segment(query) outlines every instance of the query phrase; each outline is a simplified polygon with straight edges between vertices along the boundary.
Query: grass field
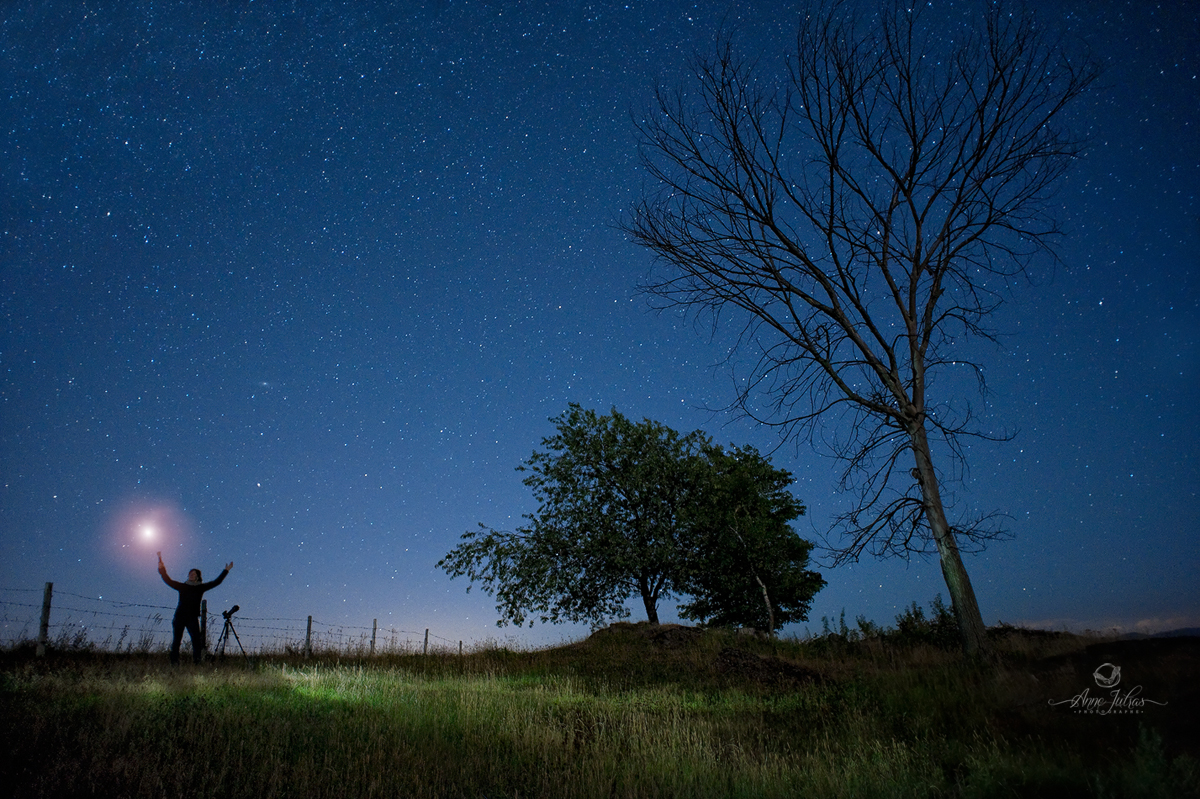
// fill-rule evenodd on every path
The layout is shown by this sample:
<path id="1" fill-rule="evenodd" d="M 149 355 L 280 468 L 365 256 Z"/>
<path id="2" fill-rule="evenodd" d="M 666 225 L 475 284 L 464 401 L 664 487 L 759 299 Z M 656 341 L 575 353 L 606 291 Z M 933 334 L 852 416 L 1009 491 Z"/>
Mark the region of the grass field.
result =
<path id="1" fill-rule="evenodd" d="M 247 797 L 853 797 L 1200 796 L 1196 715 L 1197 639 L 1125 642 L 1014 630 L 993 630 L 1000 655 L 994 664 L 966 661 L 950 647 L 893 634 L 860 635 L 841 630 L 807 641 L 772 641 L 682 627 L 620 624 L 568 646 L 531 652 L 485 647 L 467 654 L 356 656 L 328 652 L 309 660 L 281 656 L 171 669 L 162 653 L 55 652 L 38 660 L 24 647 L 0 653 L 0 783 L 6 796 Z M 1079 696 L 1108 697 L 1091 673 L 1104 662 L 1122 666 L 1122 689 L 1140 689 L 1125 705 L 1082 712 Z"/>

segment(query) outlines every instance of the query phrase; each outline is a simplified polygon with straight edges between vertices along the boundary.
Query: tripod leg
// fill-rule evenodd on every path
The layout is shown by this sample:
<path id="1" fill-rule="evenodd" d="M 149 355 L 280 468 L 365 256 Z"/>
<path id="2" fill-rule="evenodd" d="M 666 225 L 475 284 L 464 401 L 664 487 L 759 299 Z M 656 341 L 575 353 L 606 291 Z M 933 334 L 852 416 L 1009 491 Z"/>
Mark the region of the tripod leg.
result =
<path id="1" fill-rule="evenodd" d="M 232 632 L 236 641 L 237 641 L 239 647 L 248 664 L 250 662 L 250 658 L 244 647 L 236 630 L 230 620 L 229 624 L 229 628 Z"/>
<path id="2" fill-rule="evenodd" d="M 215 653 L 218 658 L 223 658 L 228 636 L 231 625 L 230 621 L 226 619 L 222 632 L 219 638 Z"/>

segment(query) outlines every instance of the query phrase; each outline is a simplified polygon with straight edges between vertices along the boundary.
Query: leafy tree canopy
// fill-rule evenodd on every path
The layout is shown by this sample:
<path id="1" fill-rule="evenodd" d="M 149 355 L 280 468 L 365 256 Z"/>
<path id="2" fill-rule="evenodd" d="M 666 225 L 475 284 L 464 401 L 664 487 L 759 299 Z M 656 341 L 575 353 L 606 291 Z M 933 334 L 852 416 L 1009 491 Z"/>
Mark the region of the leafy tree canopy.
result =
<path id="1" fill-rule="evenodd" d="M 791 474 L 775 469 L 751 447 L 726 453 L 699 430 L 685 435 L 648 419 L 636 424 L 615 410 L 603 417 L 572 403 L 566 412 L 551 420 L 558 430 L 519 467 L 538 502 L 538 510 L 513 532 L 483 526 L 463 534 L 460 544 L 436 564 L 453 577 L 466 576 L 496 598 L 501 624 L 588 622 L 594 625 L 629 616 L 627 601 L 640 596 L 649 621 L 657 623 L 658 601 L 671 595 L 696 592 L 697 602 L 689 618 L 769 628 L 764 595 L 782 597 L 775 626 L 806 612 L 811 593 L 824 585 L 819 576 L 803 571 L 810 545 L 794 536 L 786 523 L 804 511 L 786 490 Z M 750 612 L 737 611 L 731 598 L 748 585 L 753 588 Z M 742 578 L 716 579 L 712 570 L 742 569 Z M 724 499 L 736 498 L 740 505 L 726 511 Z"/>
<path id="2" fill-rule="evenodd" d="M 701 495 L 700 522 L 696 527 L 694 565 L 682 587 L 692 600 L 679 607 L 680 616 L 710 625 L 751 627 L 772 632 L 788 622 L 806 620 L 813 596 L 826 584 L 819 574 L 807 569 L 812 544 L 798 536 L 788 524 L 806 511 L 787 489 L 794 480 L 790 472 L 778 469 L 752 447 L 736 448 L 728 452 L 719 447 L 710 448 L 707 454 L 711 467 L 709 481 Z"/>
<path id="3" fill-rule="evenodd" d="M 532 489 L 539 506 L 537 512 L 525 516 L 529 523 L 509 532 L 485 527 L 463 534 L 462 543 L 437 564 L 452 576 L 465 575 L 496 597 L 502 623 L 523 624 L 531 613 L 544 622 L 592 622 L 629 616 L 625 601 L 640 596 L 650 620 L 657 622 L 657 601 L 675 590 L 683 571 L 683 540 L 688 537 L 686 512 L 692 503 L 704 469 L 702 453 L 709 440 L 699 431 L 684 436 L 649 419 L 637 424 L 615 410 L 605 417 L 574 404 L 554 421 L 558 433 L 542 440 L 546 451 L 536 451 L 517 470 L 529 472 L 523 483 Z"/>

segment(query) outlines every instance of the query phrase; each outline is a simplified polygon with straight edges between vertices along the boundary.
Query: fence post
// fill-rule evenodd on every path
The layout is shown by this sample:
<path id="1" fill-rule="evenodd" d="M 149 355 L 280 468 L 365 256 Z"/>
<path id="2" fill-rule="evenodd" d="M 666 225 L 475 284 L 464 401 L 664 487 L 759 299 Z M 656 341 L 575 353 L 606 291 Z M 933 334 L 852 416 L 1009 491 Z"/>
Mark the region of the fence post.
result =
<path id="1" fill-rule="evenodd" d="M 207 654 L 208 649 L 207 628 L 207 599 L 201 599 L 201 606 L 200 625 L 201 647 L 202 653 Z"/>
<path id="2" fill-rule="evenodd" d="M 463 643 L 461 639 L 459 642 L 459 655 L 461 658 L 463 651 Z"/>
<path id="3" fill-rule="evenodd" d="M 428 651 L 429 634 L 429 630 L 430 629 L 426 628 L 425 633 L 423 654 L 427 655 Z"/>
<path id="4" fill-rule="evenodd" d="M 36 651 L 36 657 L 45 657 L 48 640 L 49 617 L 51 607 L 53 586 L 53 582 L 46 582 L 44 592 L 42 612 L 39 628 L 39 633 Z"/>
<path id="5" fill-rule="evenodd" d="M 377 619 L 373 619 L 373 623 L 372 630 L 370 648 L 370 655 L 374 656 L 375 652 L 376 641 L 377 625 Z"/>
<path id="6" fill-rule="evenodd" d="M 311 657 L 311 644 L 312 622 L 312 617 L 310 614 L 307 618 L 307 626 L 304 656 L 306 659 Z"/>

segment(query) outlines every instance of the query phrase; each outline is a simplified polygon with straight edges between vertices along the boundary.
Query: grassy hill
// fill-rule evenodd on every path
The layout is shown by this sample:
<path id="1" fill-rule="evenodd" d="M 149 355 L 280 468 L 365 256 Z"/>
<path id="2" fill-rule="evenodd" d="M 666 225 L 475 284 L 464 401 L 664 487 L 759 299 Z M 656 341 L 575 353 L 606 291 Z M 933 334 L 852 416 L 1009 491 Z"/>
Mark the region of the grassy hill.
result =
<path id="1" fill-rule="evenodd" d="M 889 631 L 833 632 L 805 641 L 780 641 L 672 625 L 618 624 L 566 646 L 528 652 L 489 646 L 465 655 L 390 655 L 368 658 L 329 652 L 307 661 L 285 656 L 171 669 L 161 654 L 58 652 L 38 661 L 25 648 L 0 654 L 0 782 L 8 796 L 497 797 L 608 797 L 1179 796 L 1200 796 L 1196 677 L 1200 672 L 1200 639 L 1109 640 L 1007 628 L 991 631 L 1000 656 L 993 662 L 969 662 L 935 636 Z M 1119 666 L 1120 682 L 1102 689 L 1095 674 L 1109 681 Z"/>

